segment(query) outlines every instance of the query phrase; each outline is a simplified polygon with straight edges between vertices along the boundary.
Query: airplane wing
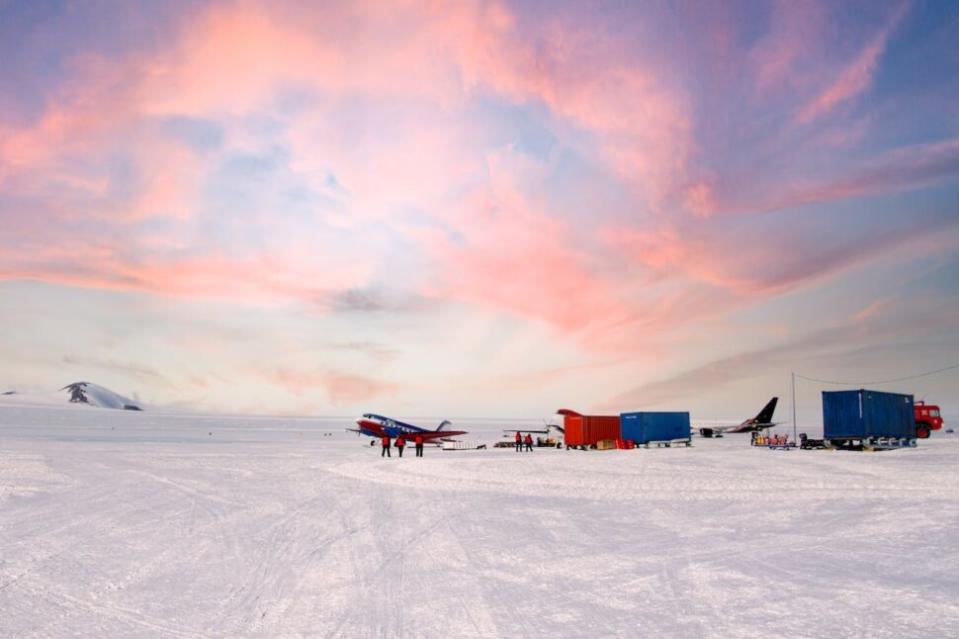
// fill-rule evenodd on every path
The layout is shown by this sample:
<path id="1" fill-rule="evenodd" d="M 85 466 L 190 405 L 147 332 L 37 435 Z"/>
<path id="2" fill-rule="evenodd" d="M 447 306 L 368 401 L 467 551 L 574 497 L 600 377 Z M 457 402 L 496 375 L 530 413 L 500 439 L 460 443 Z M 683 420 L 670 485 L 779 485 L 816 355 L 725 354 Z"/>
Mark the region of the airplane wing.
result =
<path id="1" fill-rule="evenodd" d="M 778 402 L 778 397 L 772 397 L 756 416 L 748 419 L 739 424 L 709 426 L 714 432 L 723 433 L 744 433 L 764 430 L 773 427 L 781 422 L 772 422 L 773 415 Z"/>
<path id="2" fill-rule="evenodd" d="M 423 438 L 424 442 L 431 442 L 440 439 L 445 439 L 462 435 L 467 434 L 467 431 L 417 431 L 419 432 L 411 433 L 406 435 L 407 439 L 411 439 L 419 436 Z"/>
<path id="3" fill-rule="evenodd" d="M 744 433 L 763 430 L 767 429 L 782 423 L 783 422 L 771 422 L 767 423 L 744 423 L 736 425 L 713 427 L 713 431 L 718 431 L 724 433 Z"/>

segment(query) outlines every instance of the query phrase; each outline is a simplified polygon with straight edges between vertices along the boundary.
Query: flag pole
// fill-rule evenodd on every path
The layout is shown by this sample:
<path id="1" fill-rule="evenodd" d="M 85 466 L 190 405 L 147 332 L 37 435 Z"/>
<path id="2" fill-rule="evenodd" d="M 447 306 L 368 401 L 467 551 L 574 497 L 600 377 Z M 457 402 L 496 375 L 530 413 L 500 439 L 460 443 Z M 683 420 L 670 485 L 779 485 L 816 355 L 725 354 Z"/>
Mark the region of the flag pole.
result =
<path id="1" fill-rule="evenodd" d="M 797 431 L 796 416 L 796 408 L 795 385 L 795 372 L 791 372 L 792 380 L 792 410 L 793 432 L 793 437 L 794 441 L 798 446 L 798 441 L 796 431 Z"/>

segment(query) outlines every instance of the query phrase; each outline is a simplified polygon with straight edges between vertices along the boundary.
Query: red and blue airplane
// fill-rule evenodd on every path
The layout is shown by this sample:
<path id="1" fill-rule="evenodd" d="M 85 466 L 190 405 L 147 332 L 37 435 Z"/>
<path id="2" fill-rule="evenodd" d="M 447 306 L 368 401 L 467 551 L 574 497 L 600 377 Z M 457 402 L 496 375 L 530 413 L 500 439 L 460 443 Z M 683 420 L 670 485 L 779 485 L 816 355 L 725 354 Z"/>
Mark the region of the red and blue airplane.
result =
<path id="1" fill-rule="evenodd" d="M 380 438 L 386 435 L 393 438 L 403 435 L 409 439 L 418 436 L 422 437 L 425 443 L 440 439 L 445 439 L 466 434 L 468 431 L 444 430 L 452 424 L 447 420 L 442 421 L 435 430 L 431 430 L 376 414 L 368 413 L 355 421 L 359 428 L 347 430 L 371 437 Z"/>

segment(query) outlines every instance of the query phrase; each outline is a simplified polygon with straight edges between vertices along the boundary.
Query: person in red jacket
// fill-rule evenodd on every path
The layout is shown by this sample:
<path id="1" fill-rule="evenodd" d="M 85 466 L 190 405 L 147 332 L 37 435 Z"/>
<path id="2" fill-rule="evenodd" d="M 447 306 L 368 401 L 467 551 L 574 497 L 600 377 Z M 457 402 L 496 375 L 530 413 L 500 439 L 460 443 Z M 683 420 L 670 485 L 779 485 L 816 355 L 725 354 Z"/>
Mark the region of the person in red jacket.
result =
<path id="1" fill-rule="evenodd" d="M 532 452 L 532 448 L 533 440 L 531 434 L 532 433 L 527 433 L 525 437 L 524 442 L 526 446 L 526 451 L 528 452 Z"/>
<path id="2" fill-rule="evenodd" d="M 416 456 L 421 458 L 423 455 L 424 443 L 424 439 L 422 435 L 416 435 L 414 442 L 415 442 Z"/>
<path id="3" fill-rule="evenodd" d="M 515 452 L 522 452 L 522 446 L 523 442 L 522 435 L 518 430 L 515 434 Z"/>
<path id="4" fill-rule="evenodd" d="M 402 458 L 404 449 L 406 445 L 406 441 L 405 436 L 401 434 L 398 437 L 395 444 L 398 450 L 399 457 Z"/>
<path id="5" fill-rule="evenodd" d="M 381 442 L 382 448 L 381 457 L 384 456 L 391 457 L 390 446 L 390 437 L 388 434 L 384 434 L 381 438 Z"/>

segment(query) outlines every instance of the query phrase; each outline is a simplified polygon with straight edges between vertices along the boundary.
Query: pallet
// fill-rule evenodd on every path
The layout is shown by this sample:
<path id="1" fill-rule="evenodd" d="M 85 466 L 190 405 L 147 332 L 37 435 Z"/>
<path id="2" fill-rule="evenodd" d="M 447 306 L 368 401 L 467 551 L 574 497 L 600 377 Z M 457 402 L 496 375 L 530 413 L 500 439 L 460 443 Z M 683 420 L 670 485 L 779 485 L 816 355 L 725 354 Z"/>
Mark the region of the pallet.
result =
<path id="1" fill-rule="evenodd" d="M 835 440 L 824 439 L 823 443 L 828 450 L 853 450 L 871 452 L 877 451 L 916 448 L 917 442 L 915 438 L 874 437 L 870 438 L 842 440 L 838 445 Z"/>
<path id="2" fill-rule="evenodd" d="M 687 447 L 691 447 L 691 438 L 686 440 L 671 440 L 667 441 L 647 442 L 642 446 L 647 449 L 651 447 L 650 445 L 654 443 L 657 448 L 664 447 L 671 448 L 674 444 L 678 446 L 683 444 Z"/>

